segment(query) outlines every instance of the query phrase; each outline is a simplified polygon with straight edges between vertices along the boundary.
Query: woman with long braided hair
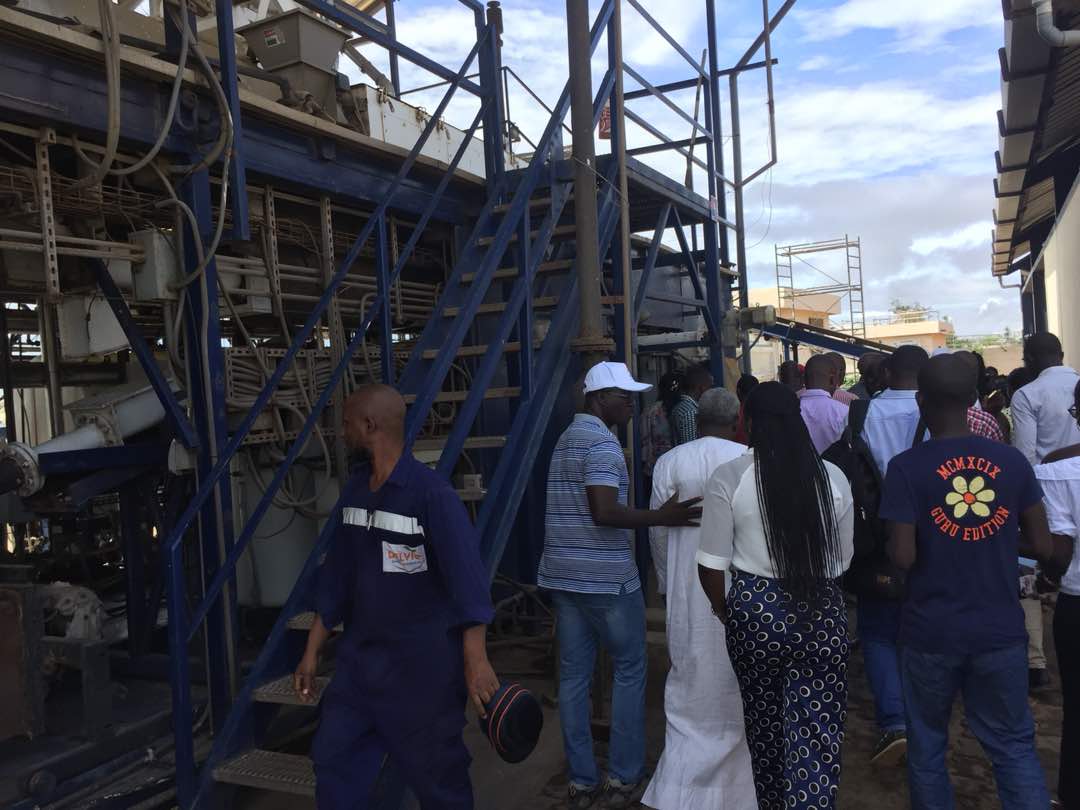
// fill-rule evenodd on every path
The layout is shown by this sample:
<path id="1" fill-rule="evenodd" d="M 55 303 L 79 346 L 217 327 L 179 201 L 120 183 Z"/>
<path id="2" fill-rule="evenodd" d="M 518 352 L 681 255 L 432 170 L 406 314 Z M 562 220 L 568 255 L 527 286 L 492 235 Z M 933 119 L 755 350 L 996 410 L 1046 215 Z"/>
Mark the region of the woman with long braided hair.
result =
<path id="1" fill-rule="evenodd" d="M 848 651 L 846 610 L 839 582 L 853 555 L 853 503 L 849 484 L 838 467 L 819 458 L 801 416 L 798 397 L 788 386 L 770 382 L 755 387 L 745 402 L 751 452 L 718 468 L 706 485 L 698 560 L 700 580 L 718 618 L 725 623 L 728 650 L 740 687 L 759 807 L 768 810 L 790 807 L 833 807 L 839 782 L 841 748 L 847 701 L 846 670 Z M 725 572 L 730 570 L 730 589 L 725 586 Z"/>

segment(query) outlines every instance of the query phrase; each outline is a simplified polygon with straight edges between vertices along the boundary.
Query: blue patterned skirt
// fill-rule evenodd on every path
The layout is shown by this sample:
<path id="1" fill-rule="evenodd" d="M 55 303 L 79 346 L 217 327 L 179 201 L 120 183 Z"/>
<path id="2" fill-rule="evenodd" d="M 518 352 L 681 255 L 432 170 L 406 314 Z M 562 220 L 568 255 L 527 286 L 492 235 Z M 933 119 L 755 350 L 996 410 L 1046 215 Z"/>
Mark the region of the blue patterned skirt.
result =
<path id="1" fill-rule="evenodd" d="M 735 571 L 728 596 L 727 645 L 733 667 L 739 682 L 759 806 L 762 810 L 834 807 L 839 781 L 847 696 L 846 670 L 848 657 L 847 613 L 839 581 L 824 581 L 812 600 L 799 601 L 788 593 L 778 580 Z"/>

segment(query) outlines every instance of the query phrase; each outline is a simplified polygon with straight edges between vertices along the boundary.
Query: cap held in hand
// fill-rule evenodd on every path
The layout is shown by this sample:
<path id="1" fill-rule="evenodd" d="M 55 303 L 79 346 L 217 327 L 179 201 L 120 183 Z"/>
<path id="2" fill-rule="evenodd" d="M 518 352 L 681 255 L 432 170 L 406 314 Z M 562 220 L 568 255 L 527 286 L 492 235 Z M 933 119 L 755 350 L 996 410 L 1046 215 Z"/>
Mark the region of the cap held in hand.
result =
<path id="1" fill-rule="evenodd" d="M 529 756 L 537 744 L 543 725 L 543 714 L 540 704 L 533 694 L 517 683 L 504 683 L 486 705 L 486 717 L 479 720 L 480 728 L 501 758 L 508 763 L 519 763 Z"/>

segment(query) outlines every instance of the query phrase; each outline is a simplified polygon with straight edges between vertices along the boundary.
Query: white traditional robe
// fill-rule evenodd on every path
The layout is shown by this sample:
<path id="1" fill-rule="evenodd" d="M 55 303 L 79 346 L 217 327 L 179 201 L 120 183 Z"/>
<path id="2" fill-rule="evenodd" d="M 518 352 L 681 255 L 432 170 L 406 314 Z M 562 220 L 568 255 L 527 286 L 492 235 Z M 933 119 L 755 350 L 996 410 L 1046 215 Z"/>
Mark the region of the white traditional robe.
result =
<path id="1" fill-rule="evenodd" d="M 666 734 L 664 751 L 641 803 L 658 810 L 751 810 L 757 806 L 752 768 L 747 746 L 739 686 L 728 656 L 724 631 L 699 583 L 695 556 L 698 549 L 700 528 L 650 528 L 650 539 L 658 570 L 666 581 L 667 607 L 667 636 L 671 666 L 665 689 Z M 652 503 L 654 509 L 677 493 L 680 500 L 702 496 L 708 478 L 718 466 L 748 451 L 743 445 L 707 436 L 675 448 L 661 456 L 654 469 Z"/>

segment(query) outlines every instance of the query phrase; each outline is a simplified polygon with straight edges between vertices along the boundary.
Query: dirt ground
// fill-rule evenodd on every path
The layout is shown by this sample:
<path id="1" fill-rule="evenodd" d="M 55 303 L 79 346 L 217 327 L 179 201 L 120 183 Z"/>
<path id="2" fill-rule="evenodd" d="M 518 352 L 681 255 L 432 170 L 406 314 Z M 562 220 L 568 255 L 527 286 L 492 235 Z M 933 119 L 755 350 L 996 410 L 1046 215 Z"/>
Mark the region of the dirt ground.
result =
<path id="1" fill-rule="evenodd" d="M 564 810 L 567 786 L 551 671 L 551 657 L 542 646 L 533 648 L 499 647 L 492 650 L 492 661 L 501 677 L 520 681 L 546 700 L 545 725 L 539 746 L 525 763 L 511 767 L 497 758 L 473 722 L 466 729 L 466 739 L 474 758 L 472 770 L 477 810 Z M 850 694 L 839 805 L 840 810 L 906 810 L 909 805 L 904 767 L 876 768 L 868 762 L 879 735 L 873 718 L 873 702 L 866 683 L 860 648 L 854 648 L 849 667 Z M 958 810 L 988 810 L 999 807 L 992 770 L 977 741 L 965 727 L 960 704 L 954 711 L 949 761 Z M 1056 785 L 1061 728 L 1061 699 L 1049 630 L 1051 613 L 1045 608 L 1046 647 L 1053 683 L 1031 700 L 1037 726 L 1038 749 L 1052 794 Z M 654 766 L 663 747 L 664 723 L 662 694 L 667 662 L 665 646 L 651 642 L 647 714 L 650 768 Z M 289 796 L 254 795 L 242 790 L 234 807 L 250 810 L 309 810 L 315 803 Z M 596 748 L 602 765 L 606 746 L 601 741 Z M 654 642 L 663 638 L 656 632 L 650 634 Z M 731 808 L 727 810 L 755 810 L 751 808 Z"/>
<path id="2" fill-rule="evenodd" d="M 871 695 L 866 683 L 861 651 L 856 645 L 849 666 L 850 694 L 839 805 L 840 810 L 906 810 L 909 806 L 905 767 L 877 768 L 868 762 L 878 739 Z M 544 743 L 533 756 L 550 767 L 553 759 L 557 767 L 536 794 L 530 795 L 531 785 L 515 782 L 494 784 L 474 767 L 479 810 L 493 810 L 513 807 L 517 810 L 561 810 L 564 806 L 566 782 L 557 735 L 545 728 Z M 989 762 L 964 722 L 962 706 L 958 704 L 953 715 L 949 762 L 958 810 L 987 810 L 1000 807 Z M 1061 700 L 1050 634 L 1051 611 L 1045 608 L 1046 648 L 1053 684 L 1030 700 L 1037 725 L 1037 745 L 1052 795 L 1056 786 L 1061 728 Z M 647 711 L 650 767 L 656 763 L 662 749 L 664 725 L 662 694 L 664 673 L 667 666 L 663 647 L 651 647 Z M 548 712 L 547 725 L 557 725 L 557 714 Z M 604 747 L 601 743 L 597 754 L 603 757 Z M 552 691 L 540 682 L 535 687 Z M 548 750 L 554 744 L 555 752 Z"/>

